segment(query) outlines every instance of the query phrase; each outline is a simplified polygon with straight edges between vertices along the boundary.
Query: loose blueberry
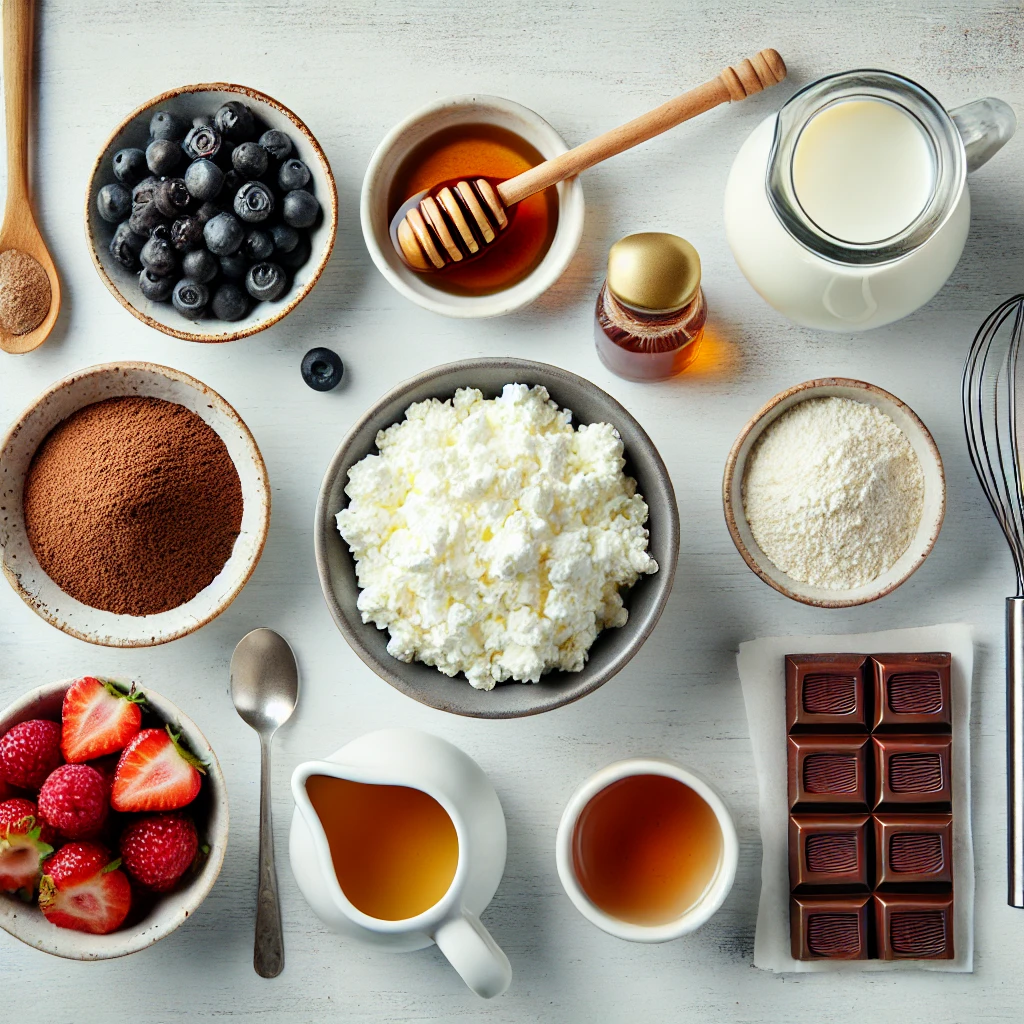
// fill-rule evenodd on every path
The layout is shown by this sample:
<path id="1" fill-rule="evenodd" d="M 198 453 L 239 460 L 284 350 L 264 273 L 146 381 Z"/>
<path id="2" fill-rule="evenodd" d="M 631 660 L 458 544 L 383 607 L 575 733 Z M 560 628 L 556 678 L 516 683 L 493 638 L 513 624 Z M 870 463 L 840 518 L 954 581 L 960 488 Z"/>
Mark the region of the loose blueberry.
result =
<path id="1" fill-rule="evenodd" d="M 118 151 L 113 158 L 113 173 L 119 182 L 129 187 L 133 186 L 144 178 L 147 172 L 146 154 L 142 150 L 135 148 L 127 148 Z"/>
<path id="2" fill-rule="evenodd" d="M 276 224 L 271 227 L 270 231 L 275 249 L 279 252 L 289 253 L 293 251 L 299 243 L 300 237 L 299 233 L 293 228 L 284 224 Z"/>
<path id="3" fill-rule="evenodd" d="M 171 226 L 169 234 L 170 241 L 176 250 L 183 253 L 201 248 L 204 242 L 203 225 L 195 215 L 177 218 Z"/>
<path id="4" fill-rule="evenodd" d="M 130 215 L 132 204 L 131 194 L 125 186 L 119 183 L 111 183 L 102 187 L 97 196 L 97 205 L 98 211 L 103 220 L 112 223 L 118 223 Z"/>
<path id="5" fill-rule="evenodd" d="M 229 282 L 220 285 L 214 295 L 211 306 L 213 315 L 219 319 L 227 321 L 236 321 L 245 316 L 249 306 L 249 302 L 246 292 L 236 284 Z"/>
<path id="6" fill-rule="evenodd" d="M 128 221 L 123 221 L 116 229 L 109 246 L 109 251 L 111 255 L 120 265 L 129 270 L 136 270 L 140 267 L 139 255 L 146 241 L 145 237 L 131 230 Z"/>
<path id="7" fill-rule="evenodd" d="M 202 284 L 207 284 L 215 278 L 220 268 L 219 259 L 206 249 L 200 248 L 186 253 L 182 259 L 182 271 L 185 276 Z"/>
<path id="8" fill-rule="evenodd" d="M 215 115 L 215 124 L 225 138 L 237 142 L 244 141 L 254 138 L 256 131 L 254 118 L 250 109 L 244 104 L 238 101 L 229 101 L 218 110 Z"/>
<path id="9" fill-rule="evenodd" d="M 242 251 L 248 259 L 254 262 L 260 262 L 269 259 L 274 251 L 274 243 L 271 234 L 263 230 L 253 229 L 248 232 L 243 243 Z"/>
<path id="10" fill-rule="evenodd" d="M 255 265 L 250 268 L 245 279 L 245 287 L 249 294 L 257 301 L 273 301 L 280 297 L 286 288 L 287 280 L 284 272 L 281 267 L 274 263 L 264 262 Z"/>
<path id="11" fill-rule="evenodd" d="M 204 238 L 207 248 L 217 256 L 229 255 L 237 251 L 244 240 L 245 230 L 243 225 L 236 217 L 229 213 L 219 213 L 204 224 Z"/>
<path id="12" fill-rule="evenodd" d="M 192 162 L 184 172 L 184 182 L 190 194 L 201 203 L 214 199 L 220 191 L 224 180 L 224 172 L 211 160 L 201 158 Z"/>
<path id="13" fill-rule="evenodd" d="M 190 129 L 181 145 L 189 159 L 211 159 L 216 156 L 220 149 L 222 142 L 221 134 L 218 128 L 213 125 L 206 123 Z"/>
<path id="14" fill-rule="evenodd" d="M 146 159 L 147 165 L 152 174 L 159 176 L 169 175 L 177 168 L 182 156 L 179 144 L 169 139 L 158 139 L 151 142 L 146 149 Z"/>
<path id="15" fill-rule="evenodd" d="M 177 312 L 190 319 L 197 320 L 202 314 L 209 300 L 209 291 L 205 285 L 186 277 L 177 281 L 173 288 L 172 297 L 172 302 Z"/>
<path id="16" fill-rule="evenodd" d="M 269 160 L 268 152 L 255 142 L 247 141 L 236 146 L 231 155 L 232 167 L 245 179 L 255 179 L 260 177 L 266 172 Z"/>
<path id="17" fill-rule="evenodd" d="M 222 275 L 229 281 L 243 281 L 251 263 L 240 251 L 239 252 L 231 255 L 219 257 L 219 262 Z"/>
<path id="18" fill-rule="evenodd" d="M 344 366 L 339 356 L 331 350 L 326 348 L 313 348 L 302 358 L 301 371 L 303 379 L 309 387 L 317 391 L 324 392 L 332 390 L 341 382 L 344 372 Z"/>
<path id="19" fill-rule="evenodd" d="M 316 222 L 320 212 L 320 204 L 310 192 L 300 189 L 289 192 L 285 195 L 282 206 L 282 217 L 285 223 L 296 228 L 309 228 Z"/>
<path id="20" fill-rule="evenodd" d="M 132 188 L 132 199 L 133 203 L 144 203 L 149 202 L 154 198 L 156 187 L 160 184 L 160 179 L 153 175 L 149 175 Z"/>
<path id="21" fill-rule="evenodd" d="M 307 235 L 300 233 L 298 244 L 289 252 L 282 252 L 277 254 L 277 261 L 284 267 L 290 270 L 297 269 L 306 263 L 311 254 L 311 244 Z"/>
<path id="22" fill-rule="evenodd" d="M 274 210 L 274 198 L 269 188 L 261 182 L 255 181 L 247 181 L 237 192 L 234 197 L 233 208 L 236 215 L 247 223 L 258 223 L 264 221 Z"/>
<path id="23" fill-rule="evenodd" d="M 290 138 L 284 133 L 275 129 L 269 129 L 259 138 L 258 144 L 268 152 L 273 159 L 282 160 L 287 158 L 292 152 L 292 144 Z"/>
<path id="24" fill-rule="evenodd" d="M 278 174 L 278 183 L 281 189 L 286 192 L 297 189 L 304 189 L 311 179 L 311 175 L 308 167 L 303 161 L 293 158 L 285 161 L 281 164 Z"/>
<path id="25" fill-rule="evenodd" d="M 148 238 L 153 232 L 154 228 L 166 221 L 153 200 L 148 202 L 141 202 L 133 204 L 133 209 L 129 219 L 129 225 L 133 231 Z"/>
<path id="26" fill-rule="evenodd" d="M 183 139 L 188 129 L 188 123 L 170 112 L 165 110 L 160 110 L 155 113 L 151 119 L 149 128 L 151 138 L 179 142 Z"/>
<path id="27" fill-rule="evenodd" d="M 182 178 L 169 178 L 160 182 L 155 189 L 153 200 L 162 214 L 171 219 L 182 216 L 191 204 L 192 198 Z"/>
<path id="28" fill-rule="evenodd" d="M 150 237 L 141 250 L 140 257 L 142 266 L 157 276 L 168 276 L 174 274 L 178 266 L 178 258 L 169 240 L 158 237 Z"/>
<path id="29" fill-rule="evenodd" d="M 163 302 L 170 298 L 174 283 L 173 277 L 157 275 L 147 268 L 142 270 L 139 275 L 139 287 L 144 297 L 152 301 Z"/>

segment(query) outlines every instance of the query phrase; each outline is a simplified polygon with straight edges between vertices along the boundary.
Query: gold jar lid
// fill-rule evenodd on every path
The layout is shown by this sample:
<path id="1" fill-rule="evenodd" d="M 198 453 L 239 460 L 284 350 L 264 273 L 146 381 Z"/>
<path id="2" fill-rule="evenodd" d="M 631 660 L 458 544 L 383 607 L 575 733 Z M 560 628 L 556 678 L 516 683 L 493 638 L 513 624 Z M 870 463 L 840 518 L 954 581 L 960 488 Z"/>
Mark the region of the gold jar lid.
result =
<path id="1" fill-rule="evenodd" d="M 633 309 L 649 314 L 667 314 L 684 308 L 697 296 L 701 279 L 700 256 L 691 244 L 677 235 L 661 232 L 643 232 L 625 236 L 612 246 L 608 254 L 607 281 L 609 289 L 618 301 Z"/>

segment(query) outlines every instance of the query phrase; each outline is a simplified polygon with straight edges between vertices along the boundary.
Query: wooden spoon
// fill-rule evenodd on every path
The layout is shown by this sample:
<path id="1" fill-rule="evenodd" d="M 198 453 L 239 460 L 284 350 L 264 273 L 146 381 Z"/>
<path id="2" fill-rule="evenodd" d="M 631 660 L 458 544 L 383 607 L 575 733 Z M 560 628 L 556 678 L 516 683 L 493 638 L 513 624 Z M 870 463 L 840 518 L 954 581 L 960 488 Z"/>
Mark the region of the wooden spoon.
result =
<path id="1" fill-rule="evenodd" d="M 60 309 L 60 285 L 55 266 L 35 221 L 28 184 L 29 111 L 32 85 L 32 63 L 34 44 L 34 0 L 3 0 L 3 67 L 6 98 L 6 134 L 8 165 L 7 200 L 0 235 L 0 255 L 13 248 L 31 257 L 44 271 L 49 283 L 49 310 L 37 326 L 21 334 L 9 333 L 0 321 L 0 348 L 9 353 L 23 353 L 33 350 L 44 342 L 52 330 Z"/>
<path id="2" fill-rule="evenodd" d="M 635 146 L 722 103 L 744 99 L 784 80 L 788 70 L 776 49 L 765 49 L 734 67 L 728 67 L 715 78 L 617 128 L 494 186 L 484 178 L 458 181 L 418 193 L 403 204 L 391 221 L 391 239 L 405 262 L 416 271 L 432 272 L 476 254 L 492 243 L 508 223 L 507 208 L 618 153 Z"/>

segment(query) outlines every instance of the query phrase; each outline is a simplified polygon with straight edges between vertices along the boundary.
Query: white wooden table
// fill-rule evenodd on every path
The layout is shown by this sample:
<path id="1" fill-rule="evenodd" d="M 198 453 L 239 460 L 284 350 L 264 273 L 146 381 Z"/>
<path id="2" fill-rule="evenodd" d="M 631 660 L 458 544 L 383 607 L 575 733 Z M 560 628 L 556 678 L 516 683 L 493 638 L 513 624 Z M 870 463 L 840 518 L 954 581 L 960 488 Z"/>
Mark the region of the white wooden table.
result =
<path id="1" fill-rule="evenodd" d="M 413 1020 L 817 1022 L 827 1020 L 1020 1021 L 1024 913 L 1005 907 L 1002 601 L 1012 583 L 1009 558 L 967 460 L 959 408 L 959 376 L 967 344 L 987 311 L 1024 284 L 1024 138 L 1016 139 L 972 180 L 974 222 L 963 260 L 939 296 L 911 319 L 865 335 L 828 335 L 792 326 L 764 304 L 740 276 L 724 241 L 720 202 L 730 161 L 747 133 L 801 83 L 858 65 L 888 68 L 916 78 L 951 106 L 992 92 L 1024 111 L 1024 15 L 1012 0 L 889 4 L 803 0 L 531 0 L 506 6 L 480 0 L 166 0 L 162 3 L 47 0 L 41 8 L 37 199 L 43 229 L 62 273 L 65 307 L 51 341 L 30 356 L 0 358 L 0 427 L 47 385 L 75 369 L 111 359 L 146 358 L 181 368 L 212 385 L 240 410 L 262 447 L 272 480 L 274 509 L 269 542 L 254 578 L 228 612 L 199 633 L 162 648 L 122 652 L 87 646 L 52 629 L 0 586 L 0 704 L 45 680 L 89 672 L 134 677 L 176 700 L 202 727 L 221 757 L 232 800 L 232 840 L 221 880 L 193 920 L 155 947 L 124 961 L 82 964 L 50 958 L 0 933 L 0 975 L 7 1019 L 19 1002 L 39 1021 L 91 1024 L 124 1015 L 143 1023 L 224 1018 L 292 1022 Z M 348 649 L 321 601 L 310 529 L 320 478 L 337 443 L 357 416 L 395 382 L 435 363 L 497 352 L 547 360 L 586 375 L 624 402 L 652 434 L 674 476 L 683 526 L 676 589 L 658 630 L 621 676 L 578 704 L 534 719 L 494 723 L 461 720 L 419 706 L 378 680 Z M 846 632 L 946 621 L 973 622 L 979 641 L 973 772 L 978 895 L 976 973 L 774 977 L 752 968 L 752 948 L 760 865 L 755 780 L 734 658 L 738 641 L 772 633 Z M 207 347 L 168 339 L 130 318 L 105 290 L 90 264 L 83 239 L 82 206 L 88 169 L 111 127 L 136 104 L 174 85 L 217 79 L 252 84 L 292 106 L 318 135 L 338 177 L 342 221 L 333 258 L 316 290 L 286 322 L 245 342 Z M 444 320 L 405 303 L 380 277 L 367 256 L 358 227 L 358 191 L 364 167 L 383 132 L 413 109 L 445 94 L 480 91 L 511 97 L 537 109 L 574 145 L 713 75 L 725 65 L 770 44 L 790 64 L 790 81 L 733 109 L 721 109 L 586 174 L 587 223 L 582 247 L 564 278 L 535 306 L 511 317 L 479 323 Z M 510 827 L 507 873 L 485 920 L 514 965 L 513 988 L 491 1004 L 474 998 L 435 950 L 396 956 L 344 943 L 319 925 L 297 891 L 287 860 L 291 770 L 365 731 L 392 724 L 422 727 L 451 739 L 480 761 L 500 792 Z M 929 561 L 902 589 L 875 605 L 847 611 L 817 611 L 789 602 L 752 576 L 732 546 L 721 513 L 720 477 L 728 447 L 747 418 L 773 393 L 802 380 L 832 373 L 867 379 L 898 394 L 928 423 L 944 456 L 949 490 L 945 528 Z M 723 910 L 697 935 L 662 946 L 631 945 L 606 936 L 577 915 L 557 882 L 552 844 L 561 807 L 581 779 L 611 760 L 643 752 L 667 755 L 708 775 L 736 812 L 743 847 L 737 883 Z M 608 247 L 621 234 L 644 229 L 673 230 L 691 239 L 703 257 L 716 361 L 706 373 L 650 387 L 621 382 L 599 364 L 591 340 L 592 308 Z M 258 744 L 227 698 L 228 662 L 237 639 L 260 624 L 278 629 L 295 645 L 303 676 L 302 704 L 275 744 L 275 809 L 288 964 L 280 979 L 263 981 L 251 969 L 256 862 Z M 303 352 L 320 343 L 337 348 L 349 367 L 345 386 L 326 396 L 308 390 L 297 369 Z"/>

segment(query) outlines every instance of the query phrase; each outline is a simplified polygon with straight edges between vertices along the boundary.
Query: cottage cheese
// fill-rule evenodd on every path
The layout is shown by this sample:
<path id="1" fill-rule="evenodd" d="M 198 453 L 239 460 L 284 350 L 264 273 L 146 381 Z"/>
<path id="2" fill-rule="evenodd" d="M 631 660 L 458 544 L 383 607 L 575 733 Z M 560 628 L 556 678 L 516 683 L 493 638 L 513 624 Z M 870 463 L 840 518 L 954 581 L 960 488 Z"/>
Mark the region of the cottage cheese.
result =
<path id="1" fill-rule="evenodd" d="M 570 410 L 560 410 L 543 387 L 507 384 L 499 398 L 486 401 L 477 389 L 459 389 L 451 401 L 430 400 L 409 406 L 405 420 L 377 434 L 378 455 L 367 456 L 350 469 L 346 491 L 351 503 L 337 515 L 338 529 L 355 557 L 362 619 L 390 632 L 388 652 L 401 661 L 421 660 L 451 677 L 462 671 L 474 687 L 486 690 L 507 679 L 536 683 L 547 670 L 580 671 L 601 628 L 625 625 L 628 615 L 619 592 L 659 566 L 648 554 L 647 505 L 624 470 L 623 446 L 615 427 L 602 423 L 572 427 Z"/>

